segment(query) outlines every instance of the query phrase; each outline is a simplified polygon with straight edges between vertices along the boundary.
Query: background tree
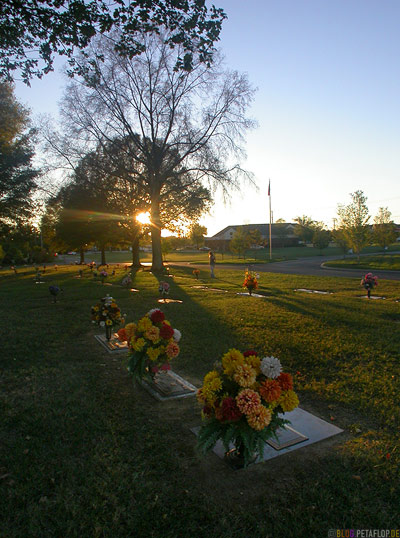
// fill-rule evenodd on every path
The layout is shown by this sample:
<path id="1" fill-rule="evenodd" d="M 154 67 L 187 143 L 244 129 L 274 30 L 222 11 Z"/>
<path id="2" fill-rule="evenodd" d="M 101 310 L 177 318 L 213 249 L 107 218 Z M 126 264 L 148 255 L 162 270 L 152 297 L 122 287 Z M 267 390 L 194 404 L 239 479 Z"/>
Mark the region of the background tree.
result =
<path id="1" fill-rule="evenodd" d="M 313 246 L 321 251 L 329 246 L 329 243 L 331 238 L 331 234 L 329 231 L 322 228 L 316 228 L 313 235 L 312 240 Z"/>
<path id="2" fill-rule="evenodd" d="M 232 252 L 237 253 L 239 257 L 245 257 L 246 252 L 249 247 L 251 243 L 251 237 L 247 231 L 242 227 L 238 227 L 232 237 L 230 244 L 230 248 Z"/>
<path id="3" fill-rule="evenodd" d="M 11 85 L 0 81 L 0 226 L 5 234 L 13 226 L 19 225 L 31 215 L 32 203 L 32 195 L 37 186 L 36 181 L 39 172 L 32 167 L 32 161 L 34 154 L 30 141 L 33 136 L 33 132 L 27 132 L 28 120 L 28 113 L 15 99 Z"/>
<path id="4" fill-rule="evenodd" d="M 190 227 L 189 236 L 190 238 L 192 242 L 193 242 L 197 249 L 204 245 L 205 239 L 206 234 L 207 236 L 207 228 L 197 223 L 195 223 Z"/>
<path id="5" fill-rule="evenodd" d="M 377 215 L 374 219 L 373 232 L 373 236 L 374 240 L 381 248 L 385 250 L 387 246 L 396 241 L 397 235 L 396 230 L 396 226 L 394 222 L 391 218 L 391 213 L 387 207 L 380 207 Z"/>
<path id="6" fill-rule="evenodd" d="M 162 203 L 165 196 L 183 195 L 193 189 L 204 189 L 203 181 L 220 186 L 226 194 L 229 187 L 237 185 L 240 177 L 251 177 L 238 164 L 243 151 L 239 144 L 243 139 L 243 132 L 254 124 L 243 115 L 254 94 L 245 76 L 232 72 L 224 72 L 216 60 L 209 69 L 195 56 L 191 72 L 178 72 L 175 68 L 180 49 L 170 50 L 163 37 L 145 37 L 146 49 L 142 55 L 132 58 L 122 58 L 103 40 L 96 43 L 96 51 L 104 55 L 104 62 L 98 62 L 94 56 L 85 65 L 92 70 L 81 85 L 75 81 L 69 86 L 62 110 L 69 143 L 78 141 L 85 146 L 92 144 L 104 144 L 117 136 L 125 139 L 127 155 L 140 173 L 132 177 L 131 181 L 141 181 L 150 200 L 151 228 L 153 258 L 152 269 L 158 272 L 163 266 L 161 249 Z"/>
<path id="7" fill-rule="evenodd" d="M 81 72 L 81 65 L 74 62 L 73 54 L 76 49 L 84 50 L 97 34 L 110 34 L 110 30 L 119 30 L 118 38 L 114 43 L 115 50 L 121 54 L 131 58 L 145 51 L 145 44 L 141 36 L 151 33 L 158 33 L 160 27 L 168 28 L 170 32 L 166 41 L 169 47 L 180 46 L 181 55 L 177 57 L 177 68 L 191 69 L 195 50 L 201 62 L 207 63 L 211 62 L 214 42 L 218 40 L 222 22 L 227 17 L 222 10 L 212 6 L 208 9 L 203 0 L 187 0 L 183 2 L 175 0 L 116 0 L 111 3 L 104 0 L 74 1 L 62 0 L 19 1 L 11 0 L 2 0 L 0 7 L 0 75 L 11 80 L 15 70 L 20 71 L 23 80 L 28 84 L 32 77 L 41 77 L 53 69 L 54 54 L 59 54 L 69 58 L 71 72 Z"/>
<path id="8" fill-rule="evenodd" d="M 300 240 L 304 242 L 304 243 L 308 243 L 312 241 L 312 238 L 315 230 L 314 227 L 314 220 L 307 216 L 303 215 L 302 217 L 298 216 L 299 217 L 294 218 L 294 222 L 297 223 L 294 228 L 294 233 L 299 236 Z"/>
<path id="9" fill-rule="evenodd" d="M 340 227 L 335 229 L 332 232 L 332 239 L 341 250 L 343 254 L 343 258 L 345 258 L 345 256 L 349 249 L 349 246 L 347 240 L 346 235 L 343 228 Z"/>
<path id="10" fill-rule="evenodd" d="M 371 240 L 371 235 L 368 223 L 370 217 L 368 213 L 368 208 L 366 204 L 367 199 L 362 190 L 358 190 L 350 194 L 352 201 L 348 206 L 338 205 L 339 226 L 342 230 L 348 245 L 359 258 L 360 253 L 364 247 L 370 244 Z"/>

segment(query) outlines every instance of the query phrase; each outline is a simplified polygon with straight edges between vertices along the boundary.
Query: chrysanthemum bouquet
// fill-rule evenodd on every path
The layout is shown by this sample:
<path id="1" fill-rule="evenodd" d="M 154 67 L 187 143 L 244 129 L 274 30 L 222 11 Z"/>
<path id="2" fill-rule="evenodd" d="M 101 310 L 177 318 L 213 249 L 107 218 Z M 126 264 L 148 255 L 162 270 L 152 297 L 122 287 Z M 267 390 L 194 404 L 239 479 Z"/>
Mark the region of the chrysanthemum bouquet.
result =
<path id="1" fill-rule="evenodd" d="M 227 452 L 231 442 L 244 458 L 244 466 L 248 465 L 254 455 L 262 456 L 266 440 L 276 436 L 276 430 L 289 422 L 278 415 L 293 410 L 298 406 L 299 400 L 293 389 L 292 375 L 282 372 L 281 362 L 275 357 L 259 358 L 254 350 L 243 352 L 231 348 L 205 377 L 203 383 L 197 394 L 198 401 L 203 405 L 202 415 L 203 421 L 198 437 L 198 446 L 204 453 L 212 449 L 218 440 L 221 439 Z"/>
<path id="2" fill-rule="evenodd" d="M 255 274 L 248 270 L 246 270 L 245 273 L 245 278 L 243 283 L 243 287 L 248 289 L 249 294 L 251 295 L 253 290 L 258 288 L 258 282 L 257 277 L 259 276 Z"/>
<path id="3" fill-rule="evenodd" d="M 103 298 L 102 298 L 99 303 L 91 307 L 91 316 L 92 322 L 97 324 L 102 327 L 106 327 L 106 332 L 107 338 L 109 338 L 114 327 L 124 323 L 124 319 L 121 313 L 121 311 L 116 302 L 111 296 L 107 295 Z"/>
<path id="4" fill-rule="evenodd" d="M 108 277 L 108 275 L 107 271 L 103 270 L 101 270 L 99 274 L 100 274 L 100 276 L 102 283 L 104 283 L 104 279 Z"/>
<path id="5" fill-rule="evenodd" d="M 376 286 L 378 285 L 378 277 L 373 275 L 372 273 L 367 273 L 361 280 L 361 281 L 360 285 L 364 287 L 367 290 L 368 298 L 370 297 L 371 290 Z"/>
<path id="6" fill-rule="evenodd" d="M 196 280 L 198 280 L 200 272 L 198 269 L 194 269 L 193 272 L 194 277 L 195 275 Z"/>
<path id="7" fill-rule="evenodd" d="M 151 377 L 160 371 L 170 370 L 170 361 L 178 356 L 180 349 L 178 343 L 181 338 L 181 333 L 177 329 L 173 329 L 169 321 L 165 319 L 164 313 L 158 309 L 152 309 L 136 323 L 131 323 L 127 324 L 124 331 L 119 331 L 119 336 L 122 341 L 127 340 L 130 352 L 128 369 L 135 378 Z"/>
<path id="8" fill-rule="evenodd" d="M 170 285 L 166 282 L 160 282 L 159 285 L 159 294 L 160 292 L 163 298 L 169 294 Z"/>

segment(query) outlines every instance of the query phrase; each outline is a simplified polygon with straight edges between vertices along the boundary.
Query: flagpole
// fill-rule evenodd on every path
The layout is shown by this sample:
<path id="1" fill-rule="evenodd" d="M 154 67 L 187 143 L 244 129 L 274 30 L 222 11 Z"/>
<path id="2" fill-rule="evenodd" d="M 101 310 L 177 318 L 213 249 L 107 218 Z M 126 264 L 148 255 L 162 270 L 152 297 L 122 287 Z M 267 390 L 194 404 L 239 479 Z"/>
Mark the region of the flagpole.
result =
<path id="1" fill-rule="evenodd" d="M 270 178 L 269 181 L 268 191 L 269 203 L 269 252 L 270 260 L 272 260 L 272 238 L 271 223 L 272 225 L 271 218 L 272 215 L 271 210 L 271 203 L 270 184 Z"/>

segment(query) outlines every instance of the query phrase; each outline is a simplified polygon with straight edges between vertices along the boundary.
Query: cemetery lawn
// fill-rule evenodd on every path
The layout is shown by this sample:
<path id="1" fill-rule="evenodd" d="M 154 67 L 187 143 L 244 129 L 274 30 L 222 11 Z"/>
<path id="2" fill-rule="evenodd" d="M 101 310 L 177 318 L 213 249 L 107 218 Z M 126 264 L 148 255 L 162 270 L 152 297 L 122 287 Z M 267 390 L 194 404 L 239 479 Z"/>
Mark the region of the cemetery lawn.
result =
<path id="1" fill-rule="evenodd" d="M 171 283 L 170 297 L 184 301 L 161 306 L 172 325 L 182 331 L 181 352 L 172 369 L 198 387 L 216 359 L 233 346 L 243 350 L 254 347 L 263 355 L 279 356 L 285 371 L 293 373 L 302 408 L 344 429 L 343 434 L 243 470 L 233 471 L 212 453 L 204 457 L 196 451 L 196 439 L 189 429 L 200 424 L 200 410 L 194 398 L 163 402 L 154 401 L 142 388 L 134 386 L 127 372 L 124 355 L 115 357 L 104 352 L 93 336 L 102 332 L 90 323 L 90 307 L 108 292 L 133 322 L 157 305 L 158 279 L 148 271 L 135 273 L 132 292 L 118 285 L 125 273 L 120 267 L 105 287 L 85 269 L 82 279 L 76 278 L 78 267 L 63 266 L 45 271 L 43 284 L 34 284 L 34 269 L 24 267 L 17 276 L 7 270 L 0 271 L 1 330 L 0 383 L 0 535 L 8 538 L 39 537 L 232 538 L 254 537 L 289 538 L 328 536 L 328 529 L 398 529 L 400 499 L 400 331 L 399 282 L 382 281 L 372 295 L 385 296 L 385 300 L 366 300 L 358 279 L 261 274 L 259 293 L 267 298 L 241 296 L 242 271 L 218 270 L 216 280 L 210 281 L 206 267 L 197 282 L 190 268 L 174 268 L 174 277 L 161 277 Z M 47 286 L 58 283 L 64 290 L 57 304 L 53 304 Z M 332 295 L 319 295 L 293 291 L 300 288 L 329 291 Z"/>
<path id="2" fill-rule="evenodd" d="M 385 254 L 385 255 L 361 257 L 360 260 L 356 258 L 338 260 L 325 262 L 325 265 L 329 267 L 347 268 L 354 269 L 377 270 L 393 270 L 400 271 L 400 254 Z"/>

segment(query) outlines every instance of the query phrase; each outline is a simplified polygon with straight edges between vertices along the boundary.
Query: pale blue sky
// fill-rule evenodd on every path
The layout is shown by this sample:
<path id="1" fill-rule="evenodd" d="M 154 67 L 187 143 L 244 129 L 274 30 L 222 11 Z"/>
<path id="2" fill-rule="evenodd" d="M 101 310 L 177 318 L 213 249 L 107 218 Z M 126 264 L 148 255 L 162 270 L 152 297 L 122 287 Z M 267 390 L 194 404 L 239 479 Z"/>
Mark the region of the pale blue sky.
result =
<path id="1" fill-rule="evenodd" d="M 217 0 L 214 4 L 224 8 L 228 15 L 219 45 L 225 55 L 228 67 L 247 72 L 250 80 L 258 89 L 250 115 L 258 121 L 259 127 L 248 135 L 246 167 L 254 173 L 260 191 L 244 187 L 241 193 L 233 194 L 231 205 L 224 207 L 218 199 L 210 217 L 203 219 L 211 235 L 230 224 L 267 222 L 268 216 L 267 185 L 270 177 L 274 219 L 282 217 L 289 221 L 298 215 L 306 214 L 331 226 L 338 203 L 350 203 L 349 193 L 361 188 L 368 198 L 368 207 L 373 218 L 380 206 L 388 206 L 394 219 L 400 223 L 400 67 L 400 2 L 385 0 Z M 51 74 L 27 89 L 17 84 L 17 96 L 36 112 L 56 113 L 64 82 L 58 74 Z"/>

